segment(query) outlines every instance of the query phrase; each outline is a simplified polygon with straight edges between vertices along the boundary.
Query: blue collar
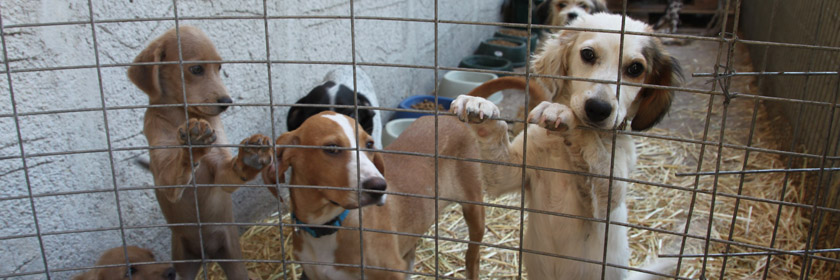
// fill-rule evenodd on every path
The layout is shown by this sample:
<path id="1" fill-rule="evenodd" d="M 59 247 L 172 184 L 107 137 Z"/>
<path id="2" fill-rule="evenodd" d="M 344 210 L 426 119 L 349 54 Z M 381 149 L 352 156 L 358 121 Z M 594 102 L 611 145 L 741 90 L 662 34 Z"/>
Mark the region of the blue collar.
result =
<path id="1" fill-rule="evenodd" d="M 298 227 L 312 236 L 316 238 L 333 234 L 339 230 L 336 228 L 324 228 L 316 226 L 314 228 L 313 227 L 302 227 Z M 348 216 L 349 210 L 345 209 L 343 212 L 333 219 L 323 224 L 323 225 L 334 226 L 341 226 L 343 220 Z M 293 223 L 298 224 L 306 224 L 297 218 L 293 212 L 291 216 Z"/>

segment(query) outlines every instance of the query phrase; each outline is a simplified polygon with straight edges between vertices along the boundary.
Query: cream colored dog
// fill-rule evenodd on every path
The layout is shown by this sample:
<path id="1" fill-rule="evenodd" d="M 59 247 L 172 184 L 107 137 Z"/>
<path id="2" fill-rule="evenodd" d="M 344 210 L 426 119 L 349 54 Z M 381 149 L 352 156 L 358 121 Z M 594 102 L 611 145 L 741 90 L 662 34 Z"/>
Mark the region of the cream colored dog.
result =
<path id="1" fill-rule="evenodd" d="M 529 212 L 527 231 L 523 236 L 525 249 L 570 257 L 562 258 L 530 253 L 524 254 L 523 261 L 530 279 L 601 279 L 601 261 L 606 247 L 606 261 L 609 265 L 628 266 L 630 253 L 626 227 L 611 225 L 607 237 L 604 219 L 621 223 L 627 223 L 627 210 L 625 202 L 627 182 L 607 179 L 611 174 L 616 178 L 629 178 L 636 161 L 634 141 L 629 135 L 621 134 L 615 135 L 606 130 L 623 129 L 628 121 L 632 130 L 646 130 L 662 119 L 670 105 L 672 91 L 584 81 L 541 78 L 541 83 L 531 82 L 531 98 L 538 101 L 528 116 L 527 150 L 524 135 L 520 134 L 510 143 L 505 121 L 487 119 L 499 116 L 499 109 L 492 103 L 480 97 L 460 96 L 452 103 L 451 110 L 461 119 L 469 122 L 478 139 L 482 158 L 521 165 L 527 151 L 527 166 L 593 174 L 589 176 L 561 172 L 526 169 L 526 201 L 531 209 L 558 213 L 564 216 Z M 620 65 L 619 60 L 620 35 L 566 30 L 552 35 L 535 58 L 533 65 L 533 73 L 614 81 L 621 75 L 622 81 L 676 87 L 681 77 L 681 70 L 675 59 L 665 53 L 658 39 L 644 36 L 626 35 Z M 497 194 L 520 190 L 522 168 L 483 164 L 488 191 Z M 571 23 L 572 27 L 620 30 L 622 18 L 616 14 L 582 15 Z M 473 90 L 469 95 L 486 96 L 504 88 L 524 88 L 524 78 L 508 77 L 491 81 Z M 624 279 L 628 274 L 625 269 L 607 265 L 605 279 Z M 651 32 L 650 26 L 627 18 L 626 31 Z M 657 272 L 664 273 L 670 266 L 656 264 Z M 543 101 L 553 93 L 554 102 Z M 647 275 L 638 274 L 632 276 L 642 278 Z"/>

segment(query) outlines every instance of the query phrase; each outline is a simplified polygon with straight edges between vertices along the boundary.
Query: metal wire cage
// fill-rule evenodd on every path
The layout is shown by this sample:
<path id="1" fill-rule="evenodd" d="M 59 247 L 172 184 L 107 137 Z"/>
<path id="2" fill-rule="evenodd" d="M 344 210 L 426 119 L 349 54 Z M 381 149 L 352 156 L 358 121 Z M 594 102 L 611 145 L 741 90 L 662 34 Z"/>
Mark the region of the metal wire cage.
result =
<path id="1" fill-rule="evenodd" d="M 232 141 L 261 130 L 274 139 L 281 133 L 285 111 L 331 67 L 365 67 L 381 80 L 400 75 L 377 90 L 387 104 L 408 93 L 435 92 L 443 71 L 462 70 L 500 74 L 507 72 L 456 68 L 450 63 L 473 48 L 452 34 L 471 34 L 465 41 L 474 40 L 499 27 L 603 32 L 691 41 L 708 49 L 685 64 L 689 82 L 676 89 L 677 99 L 689 100 L 659 129 L 643 132 L 612 130 L 612 135 L 632 135 L 639 144 L 640 171 L 628 178 L 583 172 L 577 175 L 629 183 L 630 223 L 583 217 L 531 208 L 522 196 L 479 203 L 442 197 L 383 192 L 392 195 L 483 205 L 493 215 L 512 217 L 511 236 L 481 243 L 484 269 L 492 255 L 510 254 L 505 272 L 482 269 L 481 278 L 528 278 L 520 260 L 523 253 L 570 258 L 523 248 L 521 241 L 525 218 L 532 213 L 568 217 L 629 228 L 634 270 L 651 258 L 677 258 L 677 273 L 659 276 L 676 279 L 739 278 L 769 278 L 830 279 L 838 277 L 838 181 L 834 176 L 840 138 L 836 124 L 840 76 L 836 68 L 840 50 L 837 32 L 839 3 L 830 0 L 750 2 L 721 0 L 723 26 L 711 36 L 612 31 L 498 22 L 500 2 L 428 0 L 408 4 L 400 1 L 330 1 L 303 10 L 304 1 L 255 1 L 235 3 L 177 0 L 143 1 L 105 1 L 83 0 L 57 3 L 14 1 L 0 3 L 0 31 L 3 50 L 0 88 L 9 97 L 0 106 L 0 206 L 4 228 L 0 229 L 0 279 L 63 279 L 90 269 L 128 265 L 93 266 L 93 262 L 106 247 L 146 244 L 162 255 L 168 254 L 168 229 L 151 194 L 156 187 L 208 188 L 222 185 L 151 186 L 151 175 L 131 165 L 135 158 L 162 147 L 150 147 L 142 137 L 142 111 L 153 106 L 195 106 L 204 104 L 147 105 L 146 98 L 123 77 L 137 49 L 167 29 L 188 24 L 202 26 L 213 38 L 214 32 L 234 34 L 217 44 L 227 70 L 244 75 L 224 77 L 238 99 L 225 119 Z M 428 269 L 404 272 L 416 278 L 461 278 L 458 269 L 444 265 L 443 243 L 468 244 L 464 237 L 440 224 L 445 213 L 434 212 L 437 221 L 427 233 L 418 236 L 430 257 L 419 261 Z M 279 244 L 279 258 L 229 260 L 197 259 L 208 272 L 210 263 L 236 261 L 281 267 L 274 279 L 293 279 L 295 266 L 309 263 L 285 258 L 291 248 Z M 228 225 L 273 228 L 284 241 L 290 228 L 302 227 L 277 218 L 274 222 L 236 222 Z M 335 187 L 252 184 L 240 187 L 253 194 L 267 187 L 331 189 Z M 397 111 L 416 112 L 420 110 L 355 105 L 345 108 L 377 110 L 383 116 Z M 514 75 L 579 80 L 587 78 L 536 74 L 527 67 Z M 283 213 L 283 203 L 273 200 L 249 206 Z M 412 156 L 511 165 L 485 160 L 442 156 L 437 153 Z M 646 204 L 653 196 L 686 201 L 686 205 Z M 369 229 L 362 226 L 337 228 L 411 236 L 416 234 Z M 335 33 L 309 33 L 313 26 L 335 25 Z M 608 267 L 626 268 L 606 262 L 606 250 L 603 259 L 577 261 Z M 575 172 L 521 164 L 511 166 L 548 172 Z M 619 80 L 594 82 L 658 88 Z M 390 6 L 407 7 L 412 13 L 391 14 Z M 501 119 L 517 125 L 525 122 L 523 117 L 506 116 Z M 766 196 L 754 190 L 764 182 L 769 185 Z M 372 268 L 364 264 L 314 264 Z M 616 13 L 628 16 L 627 0 Z M 420 54 L 406 60 L 403 51 Z M 435 110 L 436 118 L 452 114 Z M 693 126 L 685 133 L 676 133 L 684 126 Z M 220 145 L 234 150 L 242 145 Z M 238 202 L 236 207 L 249 207 L 247 202 Z M 175 226 L 220 225 L 201 223 Z M 308 49 L 295 55 L 292 49 Z M 33 11 L 42 12 L 31 21 Z M 176 64 L 195 63 L 180 59 Z M 353 152 L 371 151 L 356 147 Z M 324 147 L 288 146 L 319 149 Z"/>

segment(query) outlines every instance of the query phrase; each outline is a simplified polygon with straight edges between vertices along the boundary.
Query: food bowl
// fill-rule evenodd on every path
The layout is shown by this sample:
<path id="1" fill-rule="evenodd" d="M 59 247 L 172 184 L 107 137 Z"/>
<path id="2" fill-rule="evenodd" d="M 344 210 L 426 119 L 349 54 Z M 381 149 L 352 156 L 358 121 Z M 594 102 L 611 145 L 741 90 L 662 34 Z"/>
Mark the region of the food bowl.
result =
<path id="1" fill-rule="evenodd" d="M 512 28 L 502 28 L 494 33 L 494 37 L 503 38 L 507 38 L 517 40 L 523 42 L 530 40 L 530 52 L 534 52 L 537 47 L 538 32 L 534 29 L 528 37 L 528 31 L 524 29 Z"/>
<path id="2" fill-rule="evenodd" d="M 495 74 L 487 73 L 460 71 L 451 71 L 445 74 L 438 87 L 439 96 L 454 98 L 460 95 L 469 93 L 471 90 L 488 81 L 498 78 Z M 500 92 L 496 92 L 487 99 L 497 104 L 502 101 L 503 96 Z"/>
<path id="3" fill-rule="evenodd" d="M 509 60 L 513 67 L 521 67 L 525 65 L 529 52 L 526 48 L 524 41 L 514 39 L 493 37 L 482 41 L 474 54 L 502 57 Z"/>
<path id="4" fill-rule="evenodd" d="M 479 69 L 512 72 L 513 70 L 513 66 L 511 62 L 505 58 L 493 56 L 485 55 L 471 55 L 463 58 L 459 63 L 459 67 L 464 68 Z"/>
<path id="5" fill-rule="evenodd" d="M 406 99 L 399 103 L 398 108 L 403 109 L 417 109 L 412 107 L 413 106 L 426 102 L 426 104 L 430 103 L 434 104 L 435 97 L 431 95 L 420 95 L 418 96 L 413 96 Z M 414 112 L 407 112 L 399 111 L 394 113 L 392 119 L 411 118 L 418 118 L 425 115 L 434 115 L 434 107 L 428 109 L 428 113 Z M 442 112 L 448 112 L 450 105 L 454 98 L 440 97 L 439 95 L 437 104 L 441 105 L 443 108 Z"/>
<path id="6" fill-rule="evenodd" d="M 408 128 L 417 118 L 401 118 L 399 119 L 394 119 L 386 123 L 384 127 L 384 132 L 382 136 L 382 147 L 386 147 L 398 138 L 400 134 Z"/>

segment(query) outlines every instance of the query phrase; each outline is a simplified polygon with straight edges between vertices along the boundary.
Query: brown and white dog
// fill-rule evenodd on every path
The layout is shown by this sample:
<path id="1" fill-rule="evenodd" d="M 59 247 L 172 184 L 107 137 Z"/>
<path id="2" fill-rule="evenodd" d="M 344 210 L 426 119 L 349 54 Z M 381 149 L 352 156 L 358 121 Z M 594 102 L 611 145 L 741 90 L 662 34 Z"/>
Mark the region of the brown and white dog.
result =
<path id="1" fill-rule="evenodd" d="M 170 264 L 134 264 L 139 263 L 155 262 L 155 256 L 150 250 L 134 246 L 129 246 L 125 247 L 116 247 L 105 251 L 96 263 L 97 266 L 116 265 L 122 265 L 112 267 L 96 268 L 74 277 L 73 280 L 114 280 L 121 279 L 144 280 L 175 280 L 176 274 L 175 270 Z M 131 265 L 126 267 L 126 250 L 127 252 L 127 258 Z"/>
<path id="2" fill-rule="evenodd" d="M 298 129 L 281 135 L 276 141 L 276 145 L 295 145 L 316 146 L 312 148 L 278 148 L 276 168 L 268 168 L 263 173 L 265 183 L 283 182 L 283 172 L 291 167 L 290 185 L 329 186 L 340 189 L 290 188 L 291 210 L 295 223 L 314 225 L 300 228 L 293 233 L 294 257 L 298 261 L 357 265 L 361 264 L 359 231 L 355 229 L 322 228 L 317 225 L 359 227 L 359 216 L 361 212 L 363 228 L 368 229 L 416 234 L 424 234 L 435 221 L 435 199 L 393 195 L 386 197 L 383 191 L 422 195 L 433 197 L 435 193 L 435 158 L 387 153 L 357 152 L 352 149 L 359 146 L 371 149 L 375 145 L 371 136 L 356 127 L 354 119 L 334 112 L 325 111 L 308 118 Z M 379 269 L 366 268 L 364 272 L 367 279 L 407 279 L 407 274 L 383 269 L 412 271 L 418 237 L 385 233 L 365 232 L 363 236 L 365 266 Z M 481 170 L 477 163 L 447 159 L 438 159 L 439 197 L 476 202 L 482 202 Z M 464 124 L 452 117 L 440 116 L 438 154 L 463 158 L 479 158 L 476 141 Z M 434 154 L 435 147 L 434 117 L 425 117 L 417 120 L 386 150 Z M 306 276 L 310 279 L 361 279 L 360 268 L 324 264 L 302 264 Z M 484 211 L 481 205 L 461 203 L 471 242 L 481 242 L 484 231 Z M 466 276 L 471 279 L 478 278 L 479 246 L 470 243 L 466 258 Z M 438 210 L 442 210 L 450 202 L 440 199 Z M 374 204 L 379 207 L 364 207 Z"/>
<path id="3" fill-rule="evenodd" d="M 242 145 L 261 145 L 265 147 L 242 147 L 234 158 L 228 148 L 207 146 L 213 144 L 228 144 L 220 116 L 232 101 L 220 77 L 221 63 L 194 63 L 132 66 L 128 70 L 128 76 L 135 85 L 147 94 L 151 105 L 213 103 L 218 104 L 197 106 L 151 107 L 146 110 L 143 131 L 151 147 L 188 145 L 193 147 L 150 149 L 150 167 L 156 186 L 177 186 L 155 189 L 156 196 L 164 216 L 169 224 L 194 223 L 207 223 L 230 223 L 234 222 L 231 194 L 240 185 L 255 178 L 271 161 L 270 138 L 257 133 L 242 141 Z M 237 226 L 188 226 L 171 226 L 172 236 L 172 260 L 196 260 L 202 257 L 216 259 L 242 259 Z M 182 61 L 220 61 L 221 58 L 209 38 L 200 29 L 183 25 L 180 29 L 180 53 L 175 28 L 171 29 L 148 45 L 135 59 L 133 63 L 178 62 L 181 53 Z M 244 263 L 238 262 L 220 262 L 229 279 L 248 279 Z M 194 279 L 200 266 L 200 262 L 182 262 L 174 265 L 178 273 L 183 279 Z M 199 184 L 223 184 L 227 186 L 184 188 L 193 182 Z"/>
<path id="4" fill-rule="evenodd" d="M 607 6 L 605 0 L 547 0 L 536 7 L 536 22 L 547 25 L 560 26 L 564 26 L 568 24 L 579 16 L 586 14 L 592 14 L 607 11 Z"/>
<path id="5" fill-rule="evenodd" d="M 451 110 L 463 120 L 468 121 L 478 139 L 482 158 L 521 165 L 525 156 L 529 166 L 559 169 L 593 174 L 598 177 L 531 169 L 527 170 L 526 200 L 531 209 L 559 213 L 576 217 L 549 215 L 535 212 L 529 213 L 527 231 L 524 235 L 524 245 L 526 249 L 598 262 L 602 260 L 606 245 L 606 262 L 611 265 L 628 266 L 630 253 L 626 227 L 611 225 L 607 237 L 604 220 L 609 212 L 610 222 L 627 223 L 625 198 L 627 182 L 615 180 L 610 183 L 606 176 L 628 179 L 635 166 L 636 158 L 634 140 L 627 134 L 614 135 L 606 130 L 623 129 L 629 120 L 632 130 L 639 131 L 649 129 L 664 117 L 670 106 L 672 91 L 627 85 L 606 84 L 587 81 L 541 78 L 540 83 L 530 82 L 532 99 L 539 100 L 528 116 L 527 157 L 524 153 L 525 139 L 522 132 L 510 143 L 505 122 L 486 118 L 499 116 L 499 109 L 491 102 L 476 96 L 461 96 L 452 102 Z M 620 74 L 622 81 L 663 86 L 678 86 L 681 79 L 681 70 L 676 60 L 665 52 L 657 38 L 625 34 L 623 53 L 619 64 L 620 34 L 566 30 L 553 34 L 536 56 L 533 65 L 533 72 L 539 74 L 615 81 Z M 601 266 L 590 262 L 526 253 L 522 259 L 530 279 L 601 279 Z M 483 164 L 483 171 L 489 192 L 498 194 L 520 190 L 522 168 Z M 583 15 L 571 23 L 572 27 L 620 30 L 622 16 L 603 14 Z M 508 77 L 491 81 L 476 88 L 469 94 L 485 97 L 500 89 L 513 88 L 524 89 L 524 78 Z M 635 273 L 607 265 L 605 279 L 644 278 L 647 274 Z M 651 32 L 649 25 L 627 18 L 626 32 Z M 672 266 L 658 264 L 651 266 L 659 273 L 666 273 Z M 554 95 L 554 102 L 547 102 L 546 91 Z"/>

